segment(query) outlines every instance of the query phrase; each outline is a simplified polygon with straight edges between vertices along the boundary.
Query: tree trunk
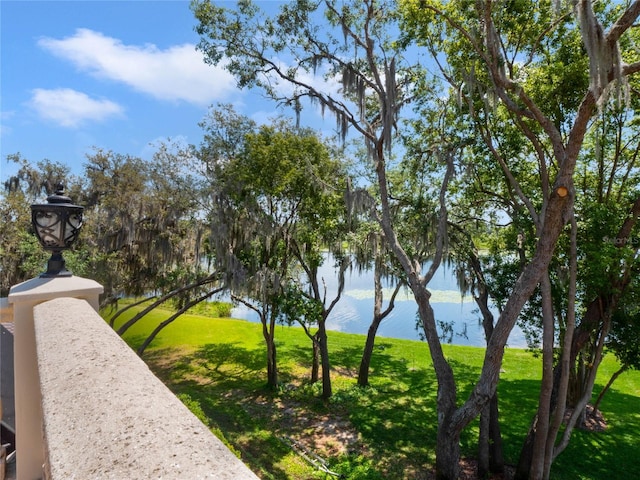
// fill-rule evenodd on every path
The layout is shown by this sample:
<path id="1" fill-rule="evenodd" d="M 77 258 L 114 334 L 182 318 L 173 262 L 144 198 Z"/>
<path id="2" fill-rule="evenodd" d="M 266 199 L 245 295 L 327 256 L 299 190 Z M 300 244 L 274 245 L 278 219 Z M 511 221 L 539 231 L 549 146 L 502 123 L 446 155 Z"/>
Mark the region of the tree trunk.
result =
<path id="1" fill-rule="evenodd" d="M 319 378 L 320 362 L 320 350 L 319 341 L 317 337 L 317 332 L 312 338 L 312 350 L 313 354 L 312 361 L 311 373 L 310 382 L 314 383 L 318 382 Z"/>
<path id="2" fill-rule="evenodd" d="M 562 336 L 561 354 L 557 368 L 559 372 L 556 376 L 555 368 L 552 377 L 552 396 L 550 400 L 550 410 L 552 414 L 550 421 L 546 444 L 543 478 L 549 479 L 552 464 L 556 456 L 556 439 L 564 421 L 566 409 L 566 403 L 570 374 L 570 355 L 576 321 L 577 278 L 578 262 L 577 240 L 578 226 L 574 213 L 572 211 L 570 221 L 571 226 L 569 260 L 569 286 L 567 294 L 567 309 L 564 334 Z M 567 425 L 567 429 L 572 428 Z"/>
<path id="3" fill-rule="evenodd" d="M 436 453 L 436 480 L 458 480 L 460 469 L 459 465 L 460 459 L 460 433 L 456 434 L 450 431 L 446 427 L 451 424 L 449 417 L 444 417 L 441 423 L 439 422 L 437 438 Z"/>
<path id="4" fill-rule="evenodd" d="M 357 384 L 362 387 L 365 387 L 369 385 L 369 379 L 370 365 L 373 353 L 377 331 L 381 322 L 382 318 L 374 316 L 369 328 L 360 364 Z"/>
<path id="5" fill-rule="evenodd" d="M 535 416 L 532 422 L 526 437 L 525 437 L 514 476 L 514 480 L 528 480 L 534 449 L 533 451 L 533 446 L 535 439 L 535 432 L 537 421 L 537 416 Z"/>
<path id="6" fill-rule="evenodd" d="M 551 401 L 553 386 L 554 327 L 555 323 L 553 309 L 550 277 L 547 271 L 543 276 L 540 283 L 542 298 L 543 336 L 543 347 L 542 378 L 540 390 L 536 425 L 532 459 L 529 476 L 530 480 L 541 480 L 544 476 L 544 463 L 551 411 Z"/>
<path id="7" fill-rule="evenodd" d="M 325 327 L 325 321 L 324 318 L 319 326 L 318 335 L 318 343 L 321 363 L 322 365 L 322 398 L 327 399 L 332 396 L 331 374 L 330 367 L 327 335 Z"/>
<path id="8" fill-rule="evenodd" d="M 571 417 L 567 420 L 565 428 L 560 439 L 553 449 L 551 461 L 555 460 L 556 457 L 565 450 L 568 444 L 579 415 L 584 415 L 584 411 L 587 404 L 591 398 L 597 370 L 599 365 L 602 360 L 606 335 L 608 334 L 610 327 L 610 317 L 606 317 L 604 320 L 600 337 L 596 346 L 593 358 L 593 366 L 590 370 L 590 373 L 586 383 L 585 392 L 583 396 L 576 405 Z"/>
<path id="9" fill-rule="evenodd" d="M 267 388 L 276 388 L 278 384 L 277 354 L 275 340 L 275 335 L 276 319 L 273 315 L 273 307 L 265 303 L 261 303 L 259 308 L 241 298 L 232 295 L 232 299 L 241 303 L 256 313 L 259 317 L 262 327 L 262 332 L 265 343 L 266 349 L 267 377 Z"/>
<path id="10" fill-rule="evenodd" d="M 479 479 L 488 479 L 490 475 L 490 446 L 489 431 L 490 407 L 488 403 L 482 410 L 480 414 L 478 450 L 478 464 L 477 471 Z"/>
<path id="11" fill-rule="evenodd" d="M 549 479 L 556 439 L 565 415 L 569 382 L 571 375 L 571 346 L 574 340 L 575 324 L 575 310 L 577 275 L 577 225 L 573 212 L 570 217 L 571 229 L 569 259 L 569 289 L 567 293 L 567 309 L 565 330 L 562 336 L 562 353 L 557 366 L 553 367 L 553 352 L 555 337 L 554 329 L 553 306 L 551 299 L 550 281 L 548 273 L 544 275 L 541 284 L 543 303 L 543 375 L 538 410 L 524 443 L 521 452 L 515 477 L 517 479 L 541 478 Z"/>
<path id="12" fill-rule="evenodd" d="M 398 283 L 390 299 L 389 304 L 386 310 L 382 313 L 383 293 L 381 278 L 381 271 L 379 259 L 376 259 L 374 271 L 374 305 L 373 318 L 369 328 L 361 360 L 358 377 L 358 385 L 364 387 L 369 385 L 369 374 L 371 361 L 377 333 L 379 326 L 384 318 L 393 310 L 395 298 L 403 284 L 402 281 Z"/>
<path id="13" fill-rule="evenodd" d="M 384 317 L 380 314 L 383 298 L 381 280 L 381 276 L 378 262 L 376 258 L 374 270 L 374 301 L 373 318 L 368 331 L 360 365 L 358 377 L 358 385 L 364 387 L 369 385 L 369 370 L 377 331 L 381 322 Z"/>
<path id="14" fill-rule="evenodd" d="M 277 355 L 275 341 L 274 343 L 272 339 L 267 345 L 267 387 L 271 389 L 276 389 L 278 385 Z"/>
<path id="15" fill-rule="evenodd" d="M 570 364 L 575 366 L 576 360 L 590 342 L 595 346 L 597 339 L 593 342 L 593 332 L 598 330 L 604 317 L 610 315 L 617 307 L 620 298 L 627 288 L 632 278 L 627 269 L 611 280 L 611 284 L 608 289 L 610 293 L 605 292 L 599 295 L 588 304 L 579 326 L 576 328 L 572 343 L 571 350 Z M 633 230 L 640 219 L 640 195 L 634 201 L 625 220 L 616 234 L 616 238 L 627 239 L 631 237 Z M 588 374 L 585 369 L 581 369 L 571 379 L 569 405 L 575 404 L 580 397 Z M 614 245 L 618 248 L 622 248 L 627 244 L 623 242 L 618 242 Z"/>
<path id="16" fill-rule="evenodd" d="M 480 427 L 478 447 L 478 479 L 484 479 L 490 478 L 491 474 L 504 472 L 504 461 L 500 428 L 499 423 L 498 398 L 497 394 L 492 397 L 490 401 L 482 410 L 480 414 Z"/>
<path id="17" fill-rule="evenodd" d="M 615 372 L 610 379 L 598 396 L 596 401 L 593 406 L 593 415 L 597 414 L 601 401 L 605 394 L 609 389 L 617 378 L 629 368 L 624 364 L 620 369 Z"/>
<path id="18" fill-rule="evenodd" d="M 218 292 L 215 290 L 207 293 L 187 303 L 179 310 L 172 315 L 166 320 L 160 323 L 149 335 L 137 350 L 137 355 L 142 356 L 145 350 L 160 332 L 163 329 L 178 318 L 190 308 Z"/>
<path id="19" fill-rule="evenodd" d="M 498 396 L 496 392 L 480 414 L 480 429 L 478 443 L 478 474 L 479 478 L 488 478 L 491 473 L 502 473 L 504 470 L 504 462 L 502 440 L 499 419 Z"/>
<path id="20" fill-rule="evenodd" d="M 489 456 L 490 461 L 489 466 L 490 472 L 495 473 L 502 473 L 504 470 L 504 465 L 503 446 L 499 418 L 499 409 L 498 394 L 495 392 L 489 403 L 489 435 L 490 439 Z"/>
<path id="21" fill-rule="evenodd" d="M 116 333 L 121 336 L 133 325 L 141 318 L 156 307 L 179 294 L 187 291 L 213 282 L 217 279 L 218 275 L 216 272 L 206 277 L 188 285 L 178 288 L 159 298 L 153 303 L 120 326 Z M 214 289 L 211 294 L 219 292 L 223 290 L 223 288 Z M 121 313 L 118 311 L 112 320 Z"/>
<path id="22" fill-rule="evenodd" d="M 274 341 L 275 331 L 275 318 L 271 315 L 269 323 L 261 314 L 261 320 L 263 328 L 263 336 L 265 341 L 267 353 L 267 387 L 271 389 L 277 388 L 278 384 L 277 354 L 275 340 Z"/>
<path id="23" fill-rule="evenodd" d="M 481 428 L 478 449 L 479 453 L 478 464 L 478 472 L 479 478 L 487 478 L 490 473 L 502 473 L 504 469 L 504 461 L 499 417 L 498 396 L 496 392 L 491 398 L 488 404 L 480 413 L 480 422 Z M 478 280 L 478 295 L 474 298 L 482 314 L 483 320 L 483 327 L 487 344 L 493 334 L 494 324 L 494 318 L 489 306 L 489 296 L 482 273 L 482 269 L 479 260 L 476 255 L 472 254 L 470 259 L 472 268 Z"/>
<path id="24" fill-rule="evenodd" d="M 436 453 L 436 479 L 441 480 L 457 480 L 459 476 L 460 446 L 460 434 L 464 426 L 457 427 L 452 418 L 456 410 L 457 389 L 453 372 L 445 357 L 438 337 L 434 313 L 429 301 L 430 293 L 423 287 L 410 284 L 417 302 L 420 316 L 427 340 L 438 383 L 437 402 L 438 419 Z"/>
<path id="25" fill-rule="evenodd" d="M 114 329 L 115 320 L 122 314 L 131 308 L 136 307 L 146 302 L 154 300 L 158 297 L 154 296 L 152 297 L 144 298 L 138 301 L 132 303 L 117 311 L 109 320 L 109 326 Z M 117 303 L 119 299 L 117 298 L 113 301 L 117 309 Z M 101 304 L 100 309 L 105 308 Z"/>

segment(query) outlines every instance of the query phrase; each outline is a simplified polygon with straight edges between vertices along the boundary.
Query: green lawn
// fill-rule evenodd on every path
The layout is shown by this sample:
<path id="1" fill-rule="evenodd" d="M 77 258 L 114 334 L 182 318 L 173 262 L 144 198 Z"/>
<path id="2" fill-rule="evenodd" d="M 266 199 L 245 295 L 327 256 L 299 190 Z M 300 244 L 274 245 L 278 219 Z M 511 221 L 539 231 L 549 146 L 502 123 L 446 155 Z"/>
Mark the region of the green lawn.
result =
<path id="1" fill-rule="evenodd" d="M 240 320 L 211 318 L 199 315 L 184 315 L 162 331 L 146 351 L 144 358 L 160 378 L 263 479 L 295 479 L 330 478 L 318 466 L 343 474 L 350 479 L 378 479 L 425 478 L 433 463 L 436 426 L 435 396 L 436 386 L 426 343 L 379 337 L 372 365 L 371 388 L 359 389 L 355 384 L 364 336 L 328 332 L 333 375 L 334 397 L 326 404 L 319 400 L 319 387 L 305 382 L 309 374 L 311 354 L 310 343 L 301 329 L 282 326 L 277 331 L 278 355 L 282 388 L 275 392 L 265 390 L 265 355 L 260 325 Z M 600 406 L 609 428 L 601 433 L 575 431 L 569 447 L 558 459 L 552 470 L 552 478 L 568 480 L 630 478 L 640 472 L 640 372 L 625 372 L 616 382 Z M 507 349 L 499 391 L 503 438 L 507 463 L 514 464 L 537 403 L 540 361 L 524 350 Z M 456 372 L 463 399 L 479 374 L 484 350 L 475 347 L 445 346 L 445 351 Z M 125 340 L 135 348 L 157 324 L 168 316 L 168 312 L 160 310 L 145 317 L 125 334 Z M 478 425 L 472 424 L 462 436 L 462 451 L 465 456 L 474 457 Z M 601 367 L 595 391 L 599 391 L 617 367 L 614 357 L 606 357 Z M 118 324 L 127 320 L 132 314 L 118 319 Z"/>

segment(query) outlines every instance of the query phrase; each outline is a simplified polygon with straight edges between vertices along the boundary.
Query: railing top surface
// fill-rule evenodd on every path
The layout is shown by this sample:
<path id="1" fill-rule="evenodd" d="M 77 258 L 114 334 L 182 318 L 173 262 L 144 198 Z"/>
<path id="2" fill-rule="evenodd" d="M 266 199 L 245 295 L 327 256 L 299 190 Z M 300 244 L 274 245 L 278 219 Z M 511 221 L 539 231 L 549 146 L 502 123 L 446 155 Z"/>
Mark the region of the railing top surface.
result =
<path id="1" fill-rule="evenodd" d="M 84 295 L 98 295 L 102 293 L 104 289 L 102 285 L 93 280 L 74 276 L 66 277 L 44 278 L 39 277 L 31 279 L 11 287 L 8 297 L 8 302 L 13 304 L 32 300 L 32 299 L 55 298 L 66 296 L 73 297 L 77 291 Z"/>
<path id="2" fill-rule="evenodd" d="M 48 474 L 52 479 L 91 478 L 125 478 L 129 479 L 176 478 L 257 479 L 254 474 L 181 403 L 83 299 L 60 298 L 35 306 L 34 322 L 42 397 L 43 425 L 48 454 Z"/>

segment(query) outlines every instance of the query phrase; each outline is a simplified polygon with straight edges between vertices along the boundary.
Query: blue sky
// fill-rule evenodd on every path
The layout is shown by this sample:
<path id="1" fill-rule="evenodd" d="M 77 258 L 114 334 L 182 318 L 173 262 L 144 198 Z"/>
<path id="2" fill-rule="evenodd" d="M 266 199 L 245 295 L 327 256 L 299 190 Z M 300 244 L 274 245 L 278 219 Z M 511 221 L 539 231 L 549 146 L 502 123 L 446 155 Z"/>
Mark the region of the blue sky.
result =
<path id="1" fill-rule="evenodd" d="M 5 160 L 7 155 L 16 153 L 33 162 L 45 159 L 70 165 L 74 174 L 80 174 L 87 155 L 92 153 L 95 147 L 149 159 L 154 151 L 153 145 L 168 139 L 197 145 L 203 136 L 198 124 L 205 116 L 210 105 L 220 102 L 233 103 L 238 111 L 263 123 L 276 114 L 275 105 L 265 100 L 257 93 L 239 91 L 230 75 L 222 69 L 204 64 L 201 54 L 194 49 L 199 39 L 194 30 L 195 22 L 187 0 L 107 1 L 2 1 L 0 5 L 1 33 L 0 69 L 1 79 L 0 176 L 4 179 L 15 172 L 15 166 Z M 273 8 L 279 3 L 261 2 L 263 7 Z M 317 112 L 306 110 L 305 115 L 318 116 Z"/>

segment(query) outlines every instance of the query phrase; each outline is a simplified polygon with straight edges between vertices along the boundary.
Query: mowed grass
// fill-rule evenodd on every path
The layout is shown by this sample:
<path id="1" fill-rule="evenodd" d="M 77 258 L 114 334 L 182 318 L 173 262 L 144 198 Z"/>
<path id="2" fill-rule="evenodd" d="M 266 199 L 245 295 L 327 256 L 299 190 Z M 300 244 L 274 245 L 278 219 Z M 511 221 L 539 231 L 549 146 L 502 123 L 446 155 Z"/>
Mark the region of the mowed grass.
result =
<path id="1" fill-rule="evenodd" d="M 300 328 L 279 326 L 276 334 L 281 387 L 276 391 L 265 390 L 266 367 L 261 325 L 240 320 L 186 314 L 166 327 L 149 346 L 143 357 L 155 372 L 180 398 L 263 479 L 298 479 L 331 478 L 326 469 L 350 479 L 380 479 L 428 478 L 427 474 L 433 470 L 436 427 L 436 383 L 427 346 L 423 342 L 378 338 L 371 369 L 371 387 L 363 390 L 355 385 L 365 336 L 328 332 L 334 396 L 328 403 L 320 400 L 320 386 L 308 384 L 311 362 L 311 343 Z M 570 445 L 558 458 L 551 471 L 555 480 L 633 478 L 640 470 L 640 372 L 631 371 L 621 375 L 602 402 L 601 409 L 609 427 L 603 432 L 574 431 Z M 539 390 L 540 360 L 525 350 L 506 349 L 499 391 L 502 430 L 506 462 L 513 465 L 517 461 L 522 442 L 536 409 Z M 482 348 L 445 345 L 445 352 L 457 376 L 461 402 L 465 399 L 479 375 L 484 353 Z M 170 315 L 170 311 L 156 310 L 130 328 L 123 338 L 136 349 L 155 326 Z M 474 457 L 476 453 L 477 425 L 475 421 L 462 435 L 462 452 L 465 457 Z M 618 366 L 614 357 L 608 355 L 601 366 L 595 390 L 596 395 Z M 118 319 L 116 326 L 131 318 L 133 311 Z"/>

